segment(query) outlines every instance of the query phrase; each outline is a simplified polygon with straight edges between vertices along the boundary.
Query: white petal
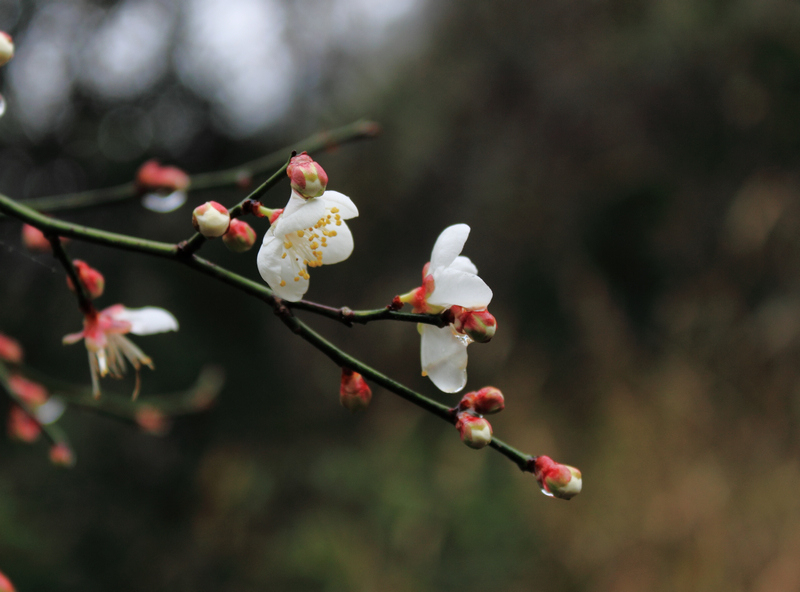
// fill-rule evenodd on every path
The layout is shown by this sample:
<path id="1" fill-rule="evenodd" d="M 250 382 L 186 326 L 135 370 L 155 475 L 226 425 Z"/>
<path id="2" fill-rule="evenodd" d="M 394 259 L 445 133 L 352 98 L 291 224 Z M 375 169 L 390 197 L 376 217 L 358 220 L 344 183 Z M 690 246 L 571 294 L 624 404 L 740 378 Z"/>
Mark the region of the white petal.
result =
<path id="1" fill-rule="evenodd" d="M 359 214 L 358 209 L 350 198 L 340 192 L 332 191 L 327 191 L 319 198 L 326 202 L 326 207 L 330 209 L 335 207 L 339 209 L 339 213 L 344 220 L 350 219 L 358 216 Z"/>
<path id="2" fill-rule="evenodd" d="M 440 328 L 429 325 L 423 325 L 421 329 L 421 357 L 422 369 L 428 376 L 437 388 L 443 391 L 452 393 L 460 391 L 466 384 L 467 376 L 466 369 L 468 358 L 466 349 L 468 344 L 454 335 L 450 327 Z"/>
<path id="3" fill-rule="evenodd" d="M 178 321 L 172 314 L 162 308 L 154 307 L 143 307 L 145 308 L 135 309 L 124 308 L 118 313 L 114 315 L 115 320 L 125 321 L 131 324 L 131 332 L 138 335 L 147 335 L 170 331 L 174 331 L 178 330 Z"/>
<path id="4" fill-rule="evenodd" d="M 458 256 L 450 266 L 451 269 L 455 269 L 476 275 L 478 274 L 478 270 L 468 257 L 462 256 Z"/>
<path id="5" fill-rule="evenodd" d="M 451 267 L 435 269 L 433 273 L 434 281 L 434 290 L 426 301 L 430 304 L 447 307 L 456 305 L 472 309 L 482 309 L 488 306 L 492 298 L 493 292 L 482 279 L 475 275 Z"/>
<path id="6" fill-rule="evenodd" d="M 351 231 L 344 221 L 340 226 L 333 226 L 337 234 L 327 238 L 327 245 L 320 249 L 322 253 L 322 263 L 327 265 L 337 263 L 346 260 L 351 254 L 354 247 L 354 243 Z"/>
<path id="7" fill-rule="evenodd" d="M 278 297 L 291 301 L 300 300 L 307 290 L 309 284 L 308 280 L 298 276 L 298 270 L 305 267 L 295 260 L 296 254 L 293 249 L 285 249 L 283 240 L 271 234 L 271 229 L 265 236 L 257 257 L 257 265 L 260 275 Z M 281 256 L 286 252 L 286 257 Z M 297 281 L 293 279 L 299 277 Z M 281 286 L 282 281 L 285 285 Z"/>
<path id="8" fill-rule="evenodd" d="M 290 208 L 288 206 L 278 219 L 273 227 L 275 235 L 281 237 L 295 232 L 299 230 L 306 230 L 314 225 L 321 219 L 327 215 L 327 210 L 323 201 L 317 198 L 312 198 L 305 201 L 287 214 Z M 294 204 L 299 198 L 293 197 L 290 201 L 290 205 Z"/>
<path id="9" fill-rule="evenodd" d="M 433 248 L 431 258 L 431 269 L 450 266 L 461 252 L 470 232 L 470 227 L 465 224 L 456 224 L 445 229 L 439 236 Z"/>
<path id="10" fill-rule="evenodd" d="M 285 251 L 282 239 L 278 239 L 273 233 L 273 229 L 271 227 L 265 235 L 257 256 L 257 266 L 260 274 L 264 280 L 272 287 L 280 282 L 281 262 L 281 256 Z"/>

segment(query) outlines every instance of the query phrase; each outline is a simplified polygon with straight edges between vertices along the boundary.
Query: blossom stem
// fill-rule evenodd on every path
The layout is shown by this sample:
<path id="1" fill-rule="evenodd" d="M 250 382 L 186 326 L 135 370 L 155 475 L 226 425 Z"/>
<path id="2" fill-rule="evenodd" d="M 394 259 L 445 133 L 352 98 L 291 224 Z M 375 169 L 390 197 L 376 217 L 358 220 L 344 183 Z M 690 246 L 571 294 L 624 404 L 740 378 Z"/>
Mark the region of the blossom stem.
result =
<path id="1" fill-rule="evenodd" d="M 302 309 L 345 322 L 349 315 L 344 308 L 338 309 L 312 304 L 289 303 L 275 297 L 269 288 L 215 264 L 192 253 L 187 256 L 178 245 L 145 240 L 72 224 L 47 217 L 5 196 L 0 195 L 0 211 L 24 221 L 47 233 L 70 237 L 107 246 L 175 260 L 261 300 L 271 306 L 288 328 L 325 354 L 337 365 L 347 367 L 451 424 L 456 420 L 450 408 L 412 390 L 346 353 L 311 329 L 292 314 L 290 307 Z M 437 325 L 442 321 L 439 315 L 416 315 L 383 309 L 372 311 L 351 311 L 356 316 L 351 322 L 364 322 L 381 319 L 412 320 Z M 493 438 L 490 446 L 508 458 L 523 470 L 528 470 L 531 457 L 506 444 L 498 438 Z"/>
<path id="2" fill-rule="evenodd" d="M 85 315 L 94 311 L 94 307 L 85 285 L 81 279 L 74 266 L 73 262 L 69 259 L 58 235 L 54 234 L 47 234 L 54 256 L 62 265 L 75 288 L 75 292 L 81 312 Z"/>
<path id="3" fill-rule="evenodd" d="M 314 152 L 323 149 L 329 149 L 348 142 L 375 137 L 379 132 L 379 126 L 374 122 L 366 120 L 360 120 L 327 132 L 318 133 L 292 145 L 267 155 L 232 168 L 206 173 L 197 174 L 190 177 L 191 181 L 189 191 L 216 189 L 235 186 L 240 182 L 242 176 L 258 175 L 281 165 L 287 153 L 293 150 Z M 87 208 L 99 205 L 122 202 L 138 197 L 139 193 L 134 183 L 130 182 L 112 187 L 61 195 L 41 197 L 25 200 L 25 205 L 39 211 L 55 211 Z"/>
<path id="4" fill-rule="evenodd" d="M 284 302 L 290 309 L 305 310 L 340 322 L 351 327 L 354 323 L 363 324 L 377 320 L 392 320 L 428 324 L 440 327 L 446 326 L 449 322 L 443 314 L 423 314 L 399 312 L 389 307 L 371 310 L 353 310 L 347 307 L 335 308 L 304 300 L 294 302 Z"/>

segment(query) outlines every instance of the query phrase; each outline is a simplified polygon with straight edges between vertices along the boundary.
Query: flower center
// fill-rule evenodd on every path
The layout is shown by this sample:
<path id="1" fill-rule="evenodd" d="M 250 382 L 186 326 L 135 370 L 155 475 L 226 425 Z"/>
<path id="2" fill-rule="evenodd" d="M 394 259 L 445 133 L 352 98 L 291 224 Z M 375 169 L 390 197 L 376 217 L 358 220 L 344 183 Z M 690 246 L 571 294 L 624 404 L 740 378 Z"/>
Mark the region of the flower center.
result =
<path id="1" fill-rule="evenodd" d="M 308 281 L 309 277 L 306 267 L 318 267 L 323 265 L 323 250 L 328 246 L 327 241 L 338 234 L 334 227 L 342 225 L 342 220 L 337 207 L 330 208 L 327 214 L 306 230 L 299 230 L 284 236 L 284 245 L 285 251 L 281 256 L 282 260 L 290 256 L 290 262 L 295 273 L 294 282 L 299 281 L 301 277 Z M 285 287 L 286 281 L 282 280 L 280 285 Z"/>

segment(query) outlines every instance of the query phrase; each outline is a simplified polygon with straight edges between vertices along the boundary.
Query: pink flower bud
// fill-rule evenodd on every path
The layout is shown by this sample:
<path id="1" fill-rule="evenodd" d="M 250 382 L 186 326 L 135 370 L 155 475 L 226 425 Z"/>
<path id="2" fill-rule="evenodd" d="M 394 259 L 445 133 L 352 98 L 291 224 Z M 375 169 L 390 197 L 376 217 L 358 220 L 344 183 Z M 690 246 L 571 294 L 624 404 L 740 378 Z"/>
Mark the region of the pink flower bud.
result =
<path id="1" fill-rule="evenodd" d="M 0 592 L 17 592 L 13 585 L 7 576 L 0 572 Z"/>
<path id="2" fill-rule="evenodd" d="M 230 217 L 228 211 L 223 205 L 214 201 L 210 201 L 195 208 L 193 212 L 192 221 L 194 228 L 204 236 L 208 238 L 218 237 L 224 235 L 230 224 Z"/>
<path id="3" fill-rule="evenodd" d="M 320 165 L 313 160 L 305 151 L 301 154 L 291 158 L 289 166 L 287 168 L 287 173 L 291 181 L 291 186 L 293 190 L 303 197 L 307 199 L 321 196 L 325 191 L 328 181 L 327 175 Z"/>
<path id="4" fill-rule="evenodd" d="M 64 442 L 59 442 L 50 447 L 49 452 L 49 458 L 51 463 L 57 466 L 69 468 L 73 467 L 75 464 L 75 457 L 73 452 L 69 445 Z"/>
<path id="5" fill-rule="evenodd" d="M 239 253 L 245 252 L 253 247 L 257 238 L 254 229 L 248 223 L 238 219 L 231 219 L 229 228 L 222 238 L 225 245 L 229 250 Z"/>
<path id="6" fill-rule="evenodd" d="M 468 446 L 472 448 L 479 449 L 484 447 L 490 443 L 492 439 L 492 429 L 490 424 L 485 418 L 477 416 L 468 412 L 462 412 L 457 414 L 457 421 L 455 426 L 459 431 L 462 441 Z"/>
<path id="7" fill-rule="evenodd" d="M 41 426 L 20 407 L 17 405 L 12 405 L 9 411 L 7 429 L 9 437 L 27 443 L 32 443 L 39 439 L 41 432 Z"/>
<path id="8" fill-rule="evenodd" d="M 22 229 L 22 243 L 27 249 L 33 252 L 47 252 L 51 251 L 51 245 L 49 241 L 39 229 L 33 226 L 27 224 L 23 224 Z"/>
<path id="9" fill-rule="evenodd" d="M 343 406 L 350 411 L 354 412 L 368 407 L 372 397 L 371 389 L 362 376 L 363 375 L 346 368 L 342 368 L 341 384 L 340 389 L 340 401 Z"/>
<path id="10" fill-rule="evenodd" d="M 19 374 L 14 374 L 8 378 L 8 385 L 10 389 L 18 398 L 31 407 L 36 407 L 43 404 L 48 400 L 49 394 L 45 387 L 38 383 L 27 379 Z"/>
<path id="11" fill-rule="evenodd" d="M 157 192 L 161 191 L 167 193 L 180 190 L 186 190 L 190 184 L 190 178 L 184 171 L 176 167 L 170 166 L 162 166 L 157 160 L 151 159 L 142 164 L 137 172 L 135 180 L 135 184 L 139 193 Z"/>
<path id="12" fill-rule="evenodd" d="M 149 405 L 143 405 L 135 412 L 135 421 L 143 431 L 153 435 L 161 436 L 167 434 L 171 426 L 169 418 L 160 410 Z"/>
<path id="13" fill-rule="evenodd" d="M 0 31 L 0 66 L 4 65 L 10 61 L 13 58 L 15 49 L 13 41 L 11 36 L 4 32 Z"/>
<path id="14" fill-rule="evenodd" d="M 547 456 L 538 456 L 532 462 L 533 472 L 543 493 L 550 496 L 568 500 L 580 493 L 582 486 L 582 478 L 581 473 L 577 468 L 557 463 Z"/>
<path id="15" fill-rule="evenodd" d="M 504 409 L 504 398 L 500 390 L 494 387 L 488 386 L 477 391 L 468 393 L 463 396 L 459 404 L 459 409 L 465 410 L 470 408 L 480 415 L 485 415 L 499 412 Z"/>
<path id="16" fill-rule="evenodd" d="M 74 260 L 73 264 L 81 281 L 86 289 L 87 292 L 91 299 L 97 298 L 103 294 L 104 290 L 104 278 L 101 273 L 84 262 L 80 260 Z M 67 285 L 70 290 L 74 292 L 75 287 L 69 275 L 67 278 Z"/>
<path id="17" fill-rule="evenodd" d="M 10 337 L 0 333 L 0 360 L 18 365 L 23 359 L 23 351 L 21 346 L 18 341 Z"/>
<path id="18" fill-rule="evenodd" d="M 454 306 L 450 309 L 454 316 L 453 328 L 458 332 L 467 335 L 474 341 L 480 343 L 485 343 L 491 340 L 495 333 L 497 325 L 496 320 L 493 315 L 486 310 L 473 310 L 465 309 L 459 306 Z"/>
<path id="19" fill-rule="evenodd" d="M 274 224 L 283 212 L 285 208 L 277 208 L 279 209 L 272 210 L 270 211 L 269 216 L 269 220 L 270 224 Z"/>

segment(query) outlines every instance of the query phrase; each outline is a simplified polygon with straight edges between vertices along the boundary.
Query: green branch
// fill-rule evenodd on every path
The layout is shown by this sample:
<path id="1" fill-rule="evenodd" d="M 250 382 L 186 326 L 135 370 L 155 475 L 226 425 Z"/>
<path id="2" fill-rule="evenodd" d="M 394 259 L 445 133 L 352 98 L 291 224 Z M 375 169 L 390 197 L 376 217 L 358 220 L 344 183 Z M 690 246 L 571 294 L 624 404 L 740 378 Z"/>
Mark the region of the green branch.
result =
<path id="1" fill-rule="evenodd" d="M 178 261 L 193 269 L 229 285 L 269 304 L 288 328 L 318 349 L 339 366 L 347 367 L 358 372 L 379 385 L 451 424 L 455 423 L 455 417 L 450 408 L 408 388 L 368 365 L 349 355 L 325 339 L 291 314 L 290 307 L 306 310 L 342 321 L 342 309 L 335 309 L 303 301 L 299 303 L 289 303 L 275 297 L 272 291 L 262 284 L 255 282 L 190 253 L 183 251 L 179 246 L 144 240 L 67 223 L 44 216 L 0 194 L 0 211 L 20 219 L 47 233 L 70 237 L 113 247 Z M 442 322 L 440 315 L 416 315 L 383 309 L 372 311 L 352 312 L 352 322 L 365 322 L 381 319 L 410 320 L 437 325 Z M 530 457 L 494 437 L 490 446 L 508 458 L 523 470 L 528 470 Z M 345 312 L 345 317 L 350 319 L 350 313 Z"/>
<path id="2" fill-rule="evenodd" d="M 270 154 L 235 167 L 213 172 L 197 174 L 190 177 L 189 191 L 206 190 L 237 186 L 243 177 L 250 177 L 274 170 L 284 162 L 287 154 L 294 150 L 313 152 L 331 148 L 357 140 L 375 137 L 381 131 L 377 123 L 366 120 L 360 120 L 327 132 L 319 133 Z M 55 211 L 87 208 L 99 205 L 123 202 L 140 196 L 141 194 L 133 181 L 117 186 L 61 195 L 41 197 L 25 200 L 25 205 L 38 211 Z"/>

